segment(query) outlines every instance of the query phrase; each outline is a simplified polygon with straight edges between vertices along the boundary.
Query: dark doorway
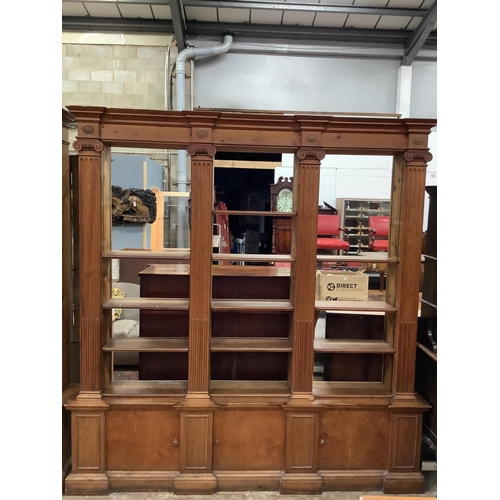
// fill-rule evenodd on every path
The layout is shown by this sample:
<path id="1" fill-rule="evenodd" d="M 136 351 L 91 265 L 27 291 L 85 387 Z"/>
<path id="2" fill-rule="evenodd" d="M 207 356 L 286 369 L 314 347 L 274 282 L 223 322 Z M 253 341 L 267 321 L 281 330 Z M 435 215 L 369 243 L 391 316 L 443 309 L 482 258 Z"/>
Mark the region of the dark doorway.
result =
<path id="1" fill-rule="evenodd" d="M 215 167 L 214 182 L 216 190 L 216 202 L 223 201 L 229 210 L 270 211 L 270 195 L 269 186 L 274 183 L 274 169 L 262 168 L 233 168 Z M 229 228 L 231 236 L 231 253 L 239 253 L 235 240 L 245 239 L 245 253 L 252 254 L 271 254 L 272 222 L 271 217 L 255 216 L 239 216 L 231 215 L 229 219 Z M 281 154 L 217 153 L 215 159 L 239 161 L 257 162 L 281 162 Z"/>

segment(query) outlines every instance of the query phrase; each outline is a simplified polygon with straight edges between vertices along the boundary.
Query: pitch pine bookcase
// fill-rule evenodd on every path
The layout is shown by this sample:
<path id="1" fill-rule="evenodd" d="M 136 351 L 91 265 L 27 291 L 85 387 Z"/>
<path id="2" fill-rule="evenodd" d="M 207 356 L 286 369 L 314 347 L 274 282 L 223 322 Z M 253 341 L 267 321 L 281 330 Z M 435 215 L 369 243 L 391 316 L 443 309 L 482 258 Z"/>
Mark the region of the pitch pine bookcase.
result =
<path id="1" fill-rule="evenodd" d="M 425 487 L 420 460 L 422 416 L 429 406 L 414 390 L 422 227 L 427 163 L 432 159 L 427 138 L 436 120 L 236 112 L 147 110 L 67 106 L 79 125 L 74 147 L 78 154 L 78 280 L 80 343 L 80 383 L 77 391 L 62 402 L 71 415 L 71 470 L 64 482 L 67 494 L 105 494 L 112 491 L 173 491 L 179 494 L 208 494 L 221 490 L 278 490 L 284 494 L 311 494 L 329 490 L 381 490 L 386 493 L 421 493 Z M 322 260 L 361 261 L 363 256 L 317 256 L 316 231 L 321 161 L 326 154 L 393 155 L 390 246 L 387 254 L 369 260 L 387 264 L 387 285 L 384 300 L 334 302 L 315 300 L 316 269 Z M 212 246 L 214 157 L 217 151 L 290 153 L 295 154 L 293 211 L 288 213 L 292 229 L 290 255 L 216 254 Z M 111 147 L 185 149 L 191 158 L 190 249 L 155 251 L 111 250 Z M 333 327 L 326 339 L 315 339 L 315 327 L 320 311 L 383 315 L 383 327 L 373 336 Z M 111 259 L 144 259 L 144 270 L 140 272 L 141 297 L 112 298 Z M 141 333 L 138 339 L 116 339 L 111 336 L 113 308 L 141 309 Z M 112 354 L 121 351 L 139 352 L 139 380 L 114 380 Z M 316 381 L 313 368 L 319 359 L 327 359 L 328 377 Z M 245 215 L 264 217 L 285 217 L 285 213 L 250 211 Z M 229 261 L 254 265 L 223 265 Z"/>

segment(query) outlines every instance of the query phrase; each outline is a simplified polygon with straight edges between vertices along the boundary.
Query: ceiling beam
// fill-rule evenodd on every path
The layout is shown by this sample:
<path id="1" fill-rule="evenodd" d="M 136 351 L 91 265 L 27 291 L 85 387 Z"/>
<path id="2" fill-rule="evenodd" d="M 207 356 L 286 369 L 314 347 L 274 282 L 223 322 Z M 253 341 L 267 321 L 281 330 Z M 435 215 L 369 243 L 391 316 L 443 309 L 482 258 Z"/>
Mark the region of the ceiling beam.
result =
<path id="1" fill-rule="evenodd" d="M 113 18 L 104 18 L 85 16 L 86 17 L 66 16 L 62 16 L 62 31 L 87 31 L 92 32 L 97 31 L 104 32 L 141 33 L 158 33 L 162 34 L 174 32 L 172 20 L 141 19 Z"/>
<path id="2" fill-rule="evenodd" d="M 187 32 L 188 36 L 220 37 L 228 33 L 232 34 L 236 41 L 240 38 L 277 39 L 292 41 L 303 40 L 338 42 L 356 42 L 370 45 L 377 44 L 383 44 L 400 45 L 402 49 L 408 40 L 411 32 L 403 30 L 392 30 L 370 29 L 317 27 L 294 25 L 266 25 L 243 23 L 219 23 L 196 21 L 190 21 L 187 26 Z M 425 48 L 435 49 L 437 45 L 437 37 L 431 33 L 425 41 Z"/>
<path id="3" fill-rule="evenodd" d="M 205 0 L 183 0 L 183 6 L 188 7 L 233 8 L 247 9 L 270 10 L 291 11 L 320 12 L 350 14 L 383 15 L 394 16 L 424 17 L 427 10 L 418 9 L 379 7 L 363 7 L 345 6 L 323 5 L 303 3 L 266 2 L 262 0 L 252 1 L 243 0 L 235 1 Z"/>
<path id="4" fill-rule="evenodd" d="M 403 66 L 410 66 L 415 59 L 418 53 L 425 43 L 434 27 L 437 21 L 437 0 L 432 5 L 428 10 L 427 13 L 415 30 L 412 33 L 405 45 L 403 59 Z"/>
<path id="5" fill-rule="evenodd" d="M 184 10 L 182 6 L 181 0 L 168 0 L 170 7 L 172 18 L 173 27 L 179 53 L 187 47 L 186 40 L 186 23 L 184 17 Z"/>
<path id="6" fill-rule="evenodd" d="M 294 25 L 264 25 L 244 23 L 222 23 L 193 21 L 186 24 L 185 37 L 200 37 L 219 38 L 229 33 L 237 38 L 275 40 L 281 40 L 291 43 L 301 41 L 351 42 L 363 44 L 363 46 L 377 46 L 383 44 L 396 45 L 402 49 L 409 40 L 411 32 L 403 30 L 392 30 L 370 29 L 311 27 Z M 172 20 L 138 19 L 82 17 L 62 16 L 62 31 L 91 31 L 136 33 L 134 32 L 155 33 L 174 33 L 175 27 Z M 421 48 L 437 49 L 437 36 L 434 32 L 427 36 Z"/>
<path id="7" fill-rule="evenodd" d="M 140 5 L 168 5 L 168 0 L 88 0 L 91 3 L 107 3 L 120 4 L 135 5 L 133 4 Z M 62 0 L 63 3 L 84 3 L 86 0 Z"/>

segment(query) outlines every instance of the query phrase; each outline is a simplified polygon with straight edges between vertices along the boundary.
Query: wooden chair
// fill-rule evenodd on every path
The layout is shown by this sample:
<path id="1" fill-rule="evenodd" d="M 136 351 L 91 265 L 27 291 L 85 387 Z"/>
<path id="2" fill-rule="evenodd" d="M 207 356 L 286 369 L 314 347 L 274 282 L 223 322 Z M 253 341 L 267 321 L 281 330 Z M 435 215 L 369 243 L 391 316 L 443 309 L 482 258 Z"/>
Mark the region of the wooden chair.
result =
<path id="1" fill-rule="evenodd" d="M 370 251 L 379 251 L 388 252 L 388 241 L 390 226 L 390 216 L 370 216 L 368 219 L 369 239 L 369 243 L 368 243 Z"/>
<path id="2" fill-rule="evenodd" d="M 348 251 L 350 246 L 348 240 L 347 242 L 348 229 L 340 226 L 340 215 L 318 215 L 317 250 L 330 250 L 335 253 L 342 250 L 344 251 Z M 344 234 L 344 238 L 340 238 L 342 231 Z"/>

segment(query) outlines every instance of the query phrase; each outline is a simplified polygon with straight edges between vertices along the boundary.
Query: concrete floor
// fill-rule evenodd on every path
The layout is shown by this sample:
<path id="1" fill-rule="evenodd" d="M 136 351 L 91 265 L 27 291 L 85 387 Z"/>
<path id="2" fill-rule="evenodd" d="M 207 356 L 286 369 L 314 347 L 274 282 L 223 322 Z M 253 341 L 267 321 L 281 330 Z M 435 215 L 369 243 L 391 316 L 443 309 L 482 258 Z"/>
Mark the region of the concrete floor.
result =
<path id="1" fill-rule="evenodd" d="M 380 491 L 371 492 L 365 491 L 354 491 L 346 492 L 342 491 L 330 492 L 326 492 L 316 495 L 282 495 L 278 492 L 262 492 L 221 492 L 211 495 L 176 495 L 170 492 L 119 493 L 110 493 L 109 495 L 89 496 L 83 496 L 63 495 L 63 500 L 81 500 L 85 498 L 96 500 L 358 500 L 361 496 L 370 494 L 379 496 L 383 499 L 383 493 Z M 426 489 L 425 493 L 418 495 L 411 495 L 417 497 L 437 497 L 437 468 L 435 462 L 422 462 L 422 471 L 426 480 Z"/>

